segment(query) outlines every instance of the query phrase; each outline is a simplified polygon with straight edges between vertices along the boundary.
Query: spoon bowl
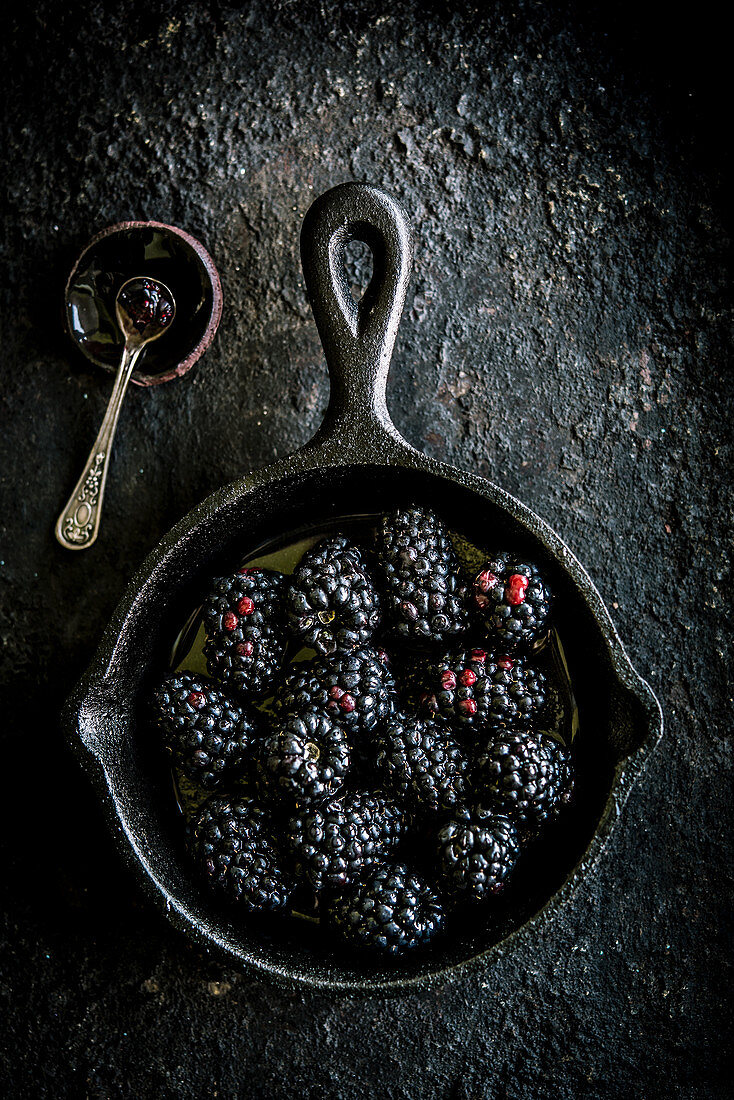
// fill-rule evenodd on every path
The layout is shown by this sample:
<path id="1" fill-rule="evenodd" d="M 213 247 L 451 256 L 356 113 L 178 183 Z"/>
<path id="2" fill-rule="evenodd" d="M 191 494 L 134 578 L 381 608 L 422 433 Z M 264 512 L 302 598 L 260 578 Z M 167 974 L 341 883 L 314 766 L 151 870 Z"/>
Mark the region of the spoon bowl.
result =
<path id="1" fill-rule="evenodd" d="M 140 344 L 141 347 L 158 339 L 169 329 L 175 318 L 176 312 L 175 298 L 167 286 L 159 281 L 144 277 L 134 277 L 123 284 L 116 297 L 115 310 L 118 324 L 127 344 Z"/>

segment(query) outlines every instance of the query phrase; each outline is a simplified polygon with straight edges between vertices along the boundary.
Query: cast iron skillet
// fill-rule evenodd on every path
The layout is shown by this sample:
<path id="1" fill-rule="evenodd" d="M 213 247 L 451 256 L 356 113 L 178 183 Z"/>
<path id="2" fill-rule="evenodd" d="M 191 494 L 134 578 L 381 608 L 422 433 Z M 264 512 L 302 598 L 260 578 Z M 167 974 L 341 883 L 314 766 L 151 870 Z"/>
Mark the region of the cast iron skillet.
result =
<path id="1" fill-rule="evenodd" d="M 291 983 L 334 989 L 388 990 L 443 981 L 450 973 L 493 961 L 523 939 L 536 936 L 596 864 L 630 790 L 662 735 L 662 717 L 655 695 L 632 668 L 597 590 L 570 550 L 538 516 L 492 483 L 419 454 L 401 437 L 389 418 L 385 396 L 387 375 L 412 264 L 412 234 L 405 214 L 394 198 L 373 187 L 349 182 L 328 192 L 313 204 L 302 227 L 301 248 L 306 284 L 329 367 L 332 397 L 318 435 L 295 455 L 248 475 L 213 494 L 179 523 L 152 552 L 130 584 L 107 629 L 93 663 L 70 700 L 66 714 L 73 743 L 101 795 L 110 822 L 142 880 L 173 923 L 209 948 L 218 948 L 239 964 Z M 577 698 L 581 731 L 576 741 L 577 797 L 489 920 L 472 923 L 425 955 L 395 964 L 363 961 L 337 951 L 322 930 L 302 920 L 262 927 L 219 909 L 189 873 L 167 772 L 153 748 L 142 705 L 189 610 L 199 602 L 208 580 L 281 534 L 326 526 L 355 513 L 375 513 L 409 503 L 434 507 L 450 525 L 481 546 L 509 545 L 545 564 L 557 596 L 557 620 Z M 344 246 L 353 239 L 364 241 L 373 251 L 373 279 L 358 305 L 346 286 Z"/>

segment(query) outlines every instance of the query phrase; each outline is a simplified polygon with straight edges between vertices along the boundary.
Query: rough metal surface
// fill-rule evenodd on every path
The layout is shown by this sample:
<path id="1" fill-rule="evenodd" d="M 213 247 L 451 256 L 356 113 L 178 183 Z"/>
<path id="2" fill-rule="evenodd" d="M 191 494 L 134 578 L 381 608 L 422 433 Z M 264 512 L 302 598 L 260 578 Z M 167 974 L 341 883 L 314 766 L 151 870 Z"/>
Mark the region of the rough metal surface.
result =
<path id="1" fill-rule="evenodd" d="M 9 887 L 2 971 L 4 1092 L 11 1096 L 594 1097 L 726 1095 L 724 1032 L 730 1019 L 731 810 L 727 633 L 731 378 L 725 191 L 712 121 L 719 28 L 652 31 L 618 8 L 606 15 L 529 3 L 490 9 L 395 6 L 181 4 L 163 14 L 137 4 L 112 16 L 101 4 L 62 11 L 49 3 L 12 15 L 5 34 L 3 69 L 7 187 L 3 293 L 2 633 L 5 887 Z M 290 994 L 225 968 L 175 934 L 148 906 L 120 864 L 90 790 L 63 748 L 55 716 L 133 570 L 169 525 L 220 484 L 305 442 L 328 401 L 326 376 L 300 278 L 300 220 L 316 194 L 349 177 L 369 179 L 397 193 L 415 222 L 417 261 L 387 394 L 394 420 L 408 439 L 436 457 L 489 475 L 545 517 L 585 563 L 614 614 L 633 661 L 662 699 L 669 730 L 644 786 L 633 794 L 603 866 L 543 937 L 484 973 L 429 993 L 387 999 Z M 77 248 L 106 223 L 140 216 L 176 223 L 203 239 L 222 273 L 226 312 L 215 344 L 187 379 L 128 397 L 119 432 L 99 543 L 72 557 L 54 544 L 52 527 L 101 419 L 110 381 L 88 370 L 62 335 L 58 296 Z"/>

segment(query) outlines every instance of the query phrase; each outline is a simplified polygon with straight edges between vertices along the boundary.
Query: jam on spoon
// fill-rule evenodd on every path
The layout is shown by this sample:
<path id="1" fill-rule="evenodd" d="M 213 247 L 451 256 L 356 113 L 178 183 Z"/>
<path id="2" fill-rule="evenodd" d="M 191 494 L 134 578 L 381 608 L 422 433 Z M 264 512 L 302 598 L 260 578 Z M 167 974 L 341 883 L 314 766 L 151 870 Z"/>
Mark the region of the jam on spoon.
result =
<path id="1" fill-rule="evenodd" d="M 92 545 L 97 537 L 111 449 L 122 403 L 136 362 L 147 345 L 164 334 L 173 322 L 176 310 L 175 301 L 169 289 L 160 281 L 147 277 L 134 277 L 123 284 L 116 297 L 116 317 L 125 342 L 112 393 L 104 419 L 81 476 L 56 524 L 55 532 L 57 540 L 67 549 L 84 549 Z"/>

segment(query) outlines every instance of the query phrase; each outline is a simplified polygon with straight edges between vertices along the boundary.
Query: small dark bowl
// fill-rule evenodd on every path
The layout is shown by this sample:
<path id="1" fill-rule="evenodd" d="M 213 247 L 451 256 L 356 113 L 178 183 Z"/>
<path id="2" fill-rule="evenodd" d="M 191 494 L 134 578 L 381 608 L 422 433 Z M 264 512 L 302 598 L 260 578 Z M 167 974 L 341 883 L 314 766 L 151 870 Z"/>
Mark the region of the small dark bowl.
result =
<path id="1" fill-rule="evenodd" d="M 65 294 L 66 321 L 70 337 L 88 360 L 114 374 L 119 364 L 124 342 L 114 315 L 117 292 L 126 280 L 137 275 L 147 275 L 161 280 L 173 293 L 177 308 L 176 321 L 164 340 L 153 343 L 146 349 L 141 369 L 133 372 L 132 381 L 138 385 L 151 386 L 179 377 L 188 371 L 211 344 L 221 318 L 222 298 L 220 279 L 211 256 L 195 238 L 178 228 L 154 221 L 133 221 L 116 224 L 103 230 L 94 237 L 80 255 L 66 285 Z"/>

